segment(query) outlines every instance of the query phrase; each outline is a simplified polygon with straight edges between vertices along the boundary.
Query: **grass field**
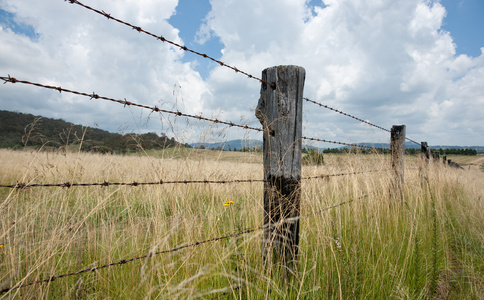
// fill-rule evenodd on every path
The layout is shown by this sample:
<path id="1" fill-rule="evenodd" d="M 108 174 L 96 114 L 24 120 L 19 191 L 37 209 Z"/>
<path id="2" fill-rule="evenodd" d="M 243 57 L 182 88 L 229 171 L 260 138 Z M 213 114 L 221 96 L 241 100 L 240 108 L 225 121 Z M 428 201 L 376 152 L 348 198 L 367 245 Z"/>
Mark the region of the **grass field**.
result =
<path id="1" fill-rule="evenodd" d="M 189 247 L 39 284 L 35 284 L 0 294 L 0 298 L 13 299 L 212 299 L 482 299 L 484 292 L 484 157 L 448 157 L 464 166 L 465 171 L 432 164 L 424 168 L 416 157 L 406 157 L 404 204 L 400 204 L 393 195 L 389 157 L 382 155 L 353 155 L 325 155 L 323 165 L 303 166 L 303 176 L 354 172 L 379 171 L 354 175 L 302 181 L 302 209 L 300 251 L 298 268 L 288 280 L 279 276 L 277 269 L 263 262 L 261 252 L 262 231 L 258 230 L 250 233 Z M 226 184 L 167 184 L 151 186 L 42 187 L 21 189 L 0 188 L 0 289 L 137 257 L 261 226 L 263 183 L 230 183 Z M 76 152 L 58 153 L 0 150 L 0 184 L 30 183 L 131 182 L 182 180 L 206 180 L 263 179 L 262 154 L 186 149 L 170 150 L 124 156 L 88 154 Z M 323 209 L 351 200 L 356 201 L 327 210 Z M 224 206 L 229 199 L 233 204 Z"/>

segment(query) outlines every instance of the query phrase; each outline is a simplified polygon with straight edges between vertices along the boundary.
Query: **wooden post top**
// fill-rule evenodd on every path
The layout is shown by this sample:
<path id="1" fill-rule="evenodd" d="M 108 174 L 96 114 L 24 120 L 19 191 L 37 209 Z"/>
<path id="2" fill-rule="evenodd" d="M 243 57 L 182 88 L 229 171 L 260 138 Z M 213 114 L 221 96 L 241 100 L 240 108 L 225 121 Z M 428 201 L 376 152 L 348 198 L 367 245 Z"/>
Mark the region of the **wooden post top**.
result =
<path id="1" fill-rule="evenodd" d="M 262 79 L 273 84 L 272 86 L 263 83 L 261 87 L 261 94 L 256 111 L 256 116 L 262 124 L 264 131 L 264 168 L 272 175 L 277 176 L 282 176 L 286 178 L 294 178 L 296 174 L 301 174 L 301 168 L 302 120 L 303 93 L 305 76 L 305 69 L 299 66 L 289 65 L 282 65 L 264 69 L 262 73 Z"/>

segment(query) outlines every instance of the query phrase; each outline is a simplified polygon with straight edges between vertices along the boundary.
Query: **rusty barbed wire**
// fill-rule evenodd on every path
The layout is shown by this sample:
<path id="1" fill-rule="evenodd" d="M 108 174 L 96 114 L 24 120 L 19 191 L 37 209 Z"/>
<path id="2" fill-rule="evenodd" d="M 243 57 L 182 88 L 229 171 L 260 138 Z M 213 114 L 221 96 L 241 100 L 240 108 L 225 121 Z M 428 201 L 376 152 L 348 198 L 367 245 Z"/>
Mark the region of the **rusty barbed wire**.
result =
<path id="1" fill-rule="evenodd" d="M 352 118 L 356 120 L 374 127 L 390 133 L 391 131 L 387 129 L 380 126 L 376 125 L 364 120 L 351 115 L 339 110 L 333 108 L 315 101 L 311 100 L 307 98 L 303 98 L 305 101 L 313 103 L 322 107 L 338 113 L 348 117 Z"/>
<path id="2" fill-rule="evenodd" d="M 244 183 L 261 182 L 265 181 L 262 179 L 238 179 L 234 180 L 186 180 L 164 181 L 163 180 L 152 182 L 133 182 L 129 183 L 123 182 L 106 182 L 108 181 L 93 183 L 72 183 L 68 182 L 52 184 L 31 184 L 19 183 L 7 185 L 0 185 L 0 188 L 12 188 L 21 189 L 33 187 L 61 187 L 65 188 L 76 187 L 103 186 L 101 187 L 116 186 L 134 186 L 132 187 L 141 186 L 172 184 L 214 184 L 237 183 Z"/>
<path id="3" fill-rule="evenodd" d="M 77 275 L 119 265 L 123 265 L 135 261 L 152 257 L 158 255 L 174 252 L 208 243 L 222 240 L 235 237 L 265 229 L 267 227 L 272 227 L 279 226 L 287 222 L 291 222 L 324 212 L 350 203 L 368 197 L 367 195 L 344 202 L 301 216 L 284 219 L 275 224 L 269 224 L 233 233 L 219 237 L 217 237 L 180 246 L 169 249 L 156 252 L 128 259 L 123 259 L 119 261 L 106 264 L 101 266 L 88 268 L 69 273 L 58 275 L 53 275 L 46 279 L 39 280 L 24 284 L 3 288 L 0 293 L 6 293 L 18 289 L 38 284 L 50 282 L 54 281 L 58 279 Z"/>
<path id="4" fill-rule="evenodd" d="M 332 174 L 328 175 L 323 174 L 319 175 L 315 175 L 301 178 L 302 180 L 319 179 L 334 177 L 348 176 L 353 175 L 357 175 L 370 173 L 374 173 L 388 171 L 387 169 L 383 169 L 379 170 L 361 171 L 358 171 L 347 173 Z"/>
<path id="5" fill-rule="evenodd" d="M 420 145 L 422 144 L 418 142 L 411 139 L 407 137 L 405 139 L 418 145 Z"/>
<path id="6" fill-rule="evenodd" d="M 61 278 L 77 275 L 88 272 L 92 272 L 100 269 L 107 268 L 112 266 L 121 265 L 131 262 L 151 257 L 157 255 L 180 251 L 180 250 L 192 247 L 197 246 L 211 242 L 222 240 L 238 236 L 256 231 L 259 228 L 254 228 L 239 232 L 238 232 L 223 236 L 205 240 L 193 243 L 186 245 L 180 246 L 166 250 L 160 251 L 129 259 L 125 259 L 115 262 L 96 267 L 88 268 L 84 269 L 74 272 L 60 275 L 56 275 L 52 276 L 47 279 L 39 280 L 35 281 L 25 284 L 5 288 L 0 291 L 0 293 L 5 293 L 13 290 L 30 286 L 36 284 L 51 282 Z"/>
<path id="7" fill-rule="evenodd" d="M 46 85 L 39 83 L 22 80 L 17 79 L 9 75 L 6 77 L 0 77 L 0 79 L 4 81 L 4 84 L 8 82 L 13 83 L 20 83 L 44 88 L 58 91 L 59 92 L 65 92 L 70 93 L 81 96 L 88 97 L 92 100 L 93 99 L 97 99 L 109 101 L 114 102 L 121 104 L 125 106 L 131 106 L 138 107 L 150 110 L 154 112 L 161 112 L 171 114 L 178 116 L 187 117 L 210 122 L 215 123 L 227 125 L 231 127 L 237 127 L 245 129 L 263 132 L 262 128 L 251 127 L 247 125 L 242 125 L 231 122 L 224 121 L 216 119 L 213 119 L 195 115 L 192 115 L 178 111 L 172 111 L 164 109 L 161 109 L 156 106 L 151 106 L 135 103 L 130 101 L 117 99 L 101 96 L 94 92 L 91 94 L 72 90 L 54 86 Z"/>
<path id="8" fill-rule="evenodd" d="M 245 75 L 249 78 L 257 80 L 262 83 L 270 85 L 272 87 L 274 87 L 274 83 L 271 83 L 264 80 L 248 73 L 237 68 L 233 66 L 231 66 L 204 53 L 201 53 L 181 45 L 175 42 L 171 41 L 167 39 L 161 35 L 157 35 L 147 31 L 138 26 L 136 26 L 122 20 L 118 19 L 103 11 L 93 8 L 78 1 L 74 0 L 64 0 L 67 2 L 78 5 L 101 15 L 105 17 L 109 20 L 112 20 L 127 26 L 141 33 L 143 33 L 163 42 L 173 45 L 181 50 L 186 51 L 213 61 L 220 65 L 220 66 L 229 68 L 238 73 Z"/>
<path id="9" fill-rule="evenodd" d="M 437 291 L 440 287 L 445 285 L 449 283 L 459 276 L 460 274 L 464 272 L 463 268 L 460 272 L 456 273 L 453 277 L 446 281 L 440 284 L 435 288 L 436 290 Z"/>
<path id="10" fill-rule="evenodd" d="M 344 112 L 328 106 L 318 102 L 312 100 L 308 98 L 302 98 L 306 101 L 317 105 L 330 110 L 338 113 L 351 118 L 379 129 L 387 132 L 391 133 L 391 131 L 387 129 L 377 125 L 370 122 L 354 116 Z M 406 136 L 406 140 L 410 141 L 416 144 L 420 145 L 421 144 L 417 142 L 407 137 Z"/>
<path id="11" fill-rule="evenodd" d="M 342 145 L 358 148 L 376 149 L 375 147 L 367 146 L 356 144 L 347 143 L 334 141 L 326 140 L 325 139 L 313 138 L 303 136 L 302 139 L 313 141 L 316 141 L 330 143 Z"/>
<path id="12" fill-rule="evenodd" d="M 99 186 L 103 187 L 116 186 L 130 186 L 134 187 L 141 186 L 146 186 L 170 184 L 220 184 L 243 183 L 253 183 L 260 182 L 258 183 L 268 182 L 267 180 L 261 179 L 236 179 L 232 180 L 183 180 L 165 181 L 161 180 L 152 182 L 107 182 L 109 181 L 90 183 L 73 183 L 69 182 L 57 183 L 49 183 L 45 184 L 39 183 L 28 184 L 19 182 L 15 184 L 1 184 L 0 188 L 6 188 L 21 189 L 37 187 L 60 187 L 64 188 L 79 187 L 84 187 Z M 373 171 L 366 171 L 345 173 L 333 174 L 326 174 L 316 175 L 300 178 L 303 180 L 323 178 L 345 176 L 376 172 L 379 172 L 383 170 L 375 170 Z"/>

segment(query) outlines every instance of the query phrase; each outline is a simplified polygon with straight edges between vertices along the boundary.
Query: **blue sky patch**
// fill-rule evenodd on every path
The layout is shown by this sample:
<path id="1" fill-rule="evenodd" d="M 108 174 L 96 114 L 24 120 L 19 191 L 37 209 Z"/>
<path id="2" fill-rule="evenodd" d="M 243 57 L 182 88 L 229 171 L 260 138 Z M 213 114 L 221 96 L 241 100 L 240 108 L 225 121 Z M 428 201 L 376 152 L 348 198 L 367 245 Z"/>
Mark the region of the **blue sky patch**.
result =
<path id="1" fill-rule="evenodd" d="M 324 7 L 328 6 L 324 4 L 322 0 L 309 0 L 307 3 L 308 7 L 311 8 L 311 12 L 313 16 L 315 16 L 317 15 L 315 9 L 316 6 L 318 6 L 322 8 L 326 8 Z"/>
<path id="2" fill-rule="evenodd" d="M 31 25 L 26 24 L 17 22 L 15 19 L 15 14 L 9 12 L 2 9 L 0 9 L 0 24 L 5 27 L 10 29 L 16 34 L 18 34 L 26 36 L 32 39 L 33 40 L 37 40 L 39 36 L 39 35 Z"/>
<path id="3" fill-rule="evenodd" d="M 169 19 L 169 23 L 180 30 L 179 35 L 183 40 L 186 46 L 200 53 L 204 53 L 216 59 L 220 59 L 222 55 L 221 51 L 224 47 L 217 36 L 213 36 L 203 44 L 197 43 L 197 33 L 205 19 L 211 8 L 209 0 L 180 0 L 176 9 L 176 14 Z M 190 62 L 196 60 L 198 64 L 195 68 L 199 73 L 203 79 L 208 78 L 209 73 L 217 64 L 207 59 L 201 58 L 193 54 L 185 53 L 183 60 L 185 62 Z"/>
<path id="4" fill-rule="evenodd" d="M 450 33 L 456 46 L 456 55 L 465 54 L 470 56 L 477 57 L 481 55 L 480 47 L 484 47 L 484 1 L 480 0 L 442 0 L 441 4 L 446 8 L 447 14 L 443 21 L 442 28 Z"/>

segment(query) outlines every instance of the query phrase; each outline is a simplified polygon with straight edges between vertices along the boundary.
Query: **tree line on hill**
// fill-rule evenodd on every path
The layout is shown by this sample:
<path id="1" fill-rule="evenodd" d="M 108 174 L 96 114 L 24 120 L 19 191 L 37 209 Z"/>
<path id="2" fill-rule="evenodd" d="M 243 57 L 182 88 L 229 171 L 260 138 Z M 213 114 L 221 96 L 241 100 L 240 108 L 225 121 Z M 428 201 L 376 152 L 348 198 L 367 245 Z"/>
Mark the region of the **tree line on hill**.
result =
<path id="1" fill-rule="evenodd" d="M 138 151 L 142 149 L 161 149 L 179 146 L 190 147 L 186 144 L 180 144 L 173 138 L 169 138 L 163 134 L 160 136 L 153 132 L 142 134 L 124 134 L 113 133 L 100 129 L 73 124 L 60 119 L 51 119 L 22 113 L 5 111 L 0 111 L 0 148 L 6 148 L 17 149 L 28 147 L 50 149 L 55 149 L 64 148 L 69 145 L 79 145 L 82 141 L 82 150 L 87 151 L 105 153 L 116 153 L 121 154 Z"/>
<path id="2" fill-rule="evenodd" d="M 324 154 L 330 153 L 337 154 L 346 154 L 350 153 L 365 154 L 391 154 L 391 149 L 387 148 L 348 148 L 344 147 L 340 148 L 329 148 L 321 150 L 314 148 L 302 147 L 302 153 L 306 154 L 310 154 L 314 155 L 315 151 L 316 152 Z M 204 145 L 199 145 L 195 148 L 204 149 L 222 151 L 220 150 L 227 151 L 252 152 L 262 152 L 262 148 L 257 146 L 253 147 L 232 148 L 228 145 L 228 149 L 224 149 L 224 147 L 220 146 L 205 147 Z M 442 155 L 477 155 L 478 153 L 476 150 L 468 148 L 457 149 L 451 148 L 444 149 L 440 148 L 439 150 L 431 150 L 434 152 L 438 152 Z M 421 150 L 416 148 L 405 148 L 405 155 L 415 155 L 419 154 Z"/>
<path id="3" fill-rule="evenodd" d="M 442 155 L 477 155 L 478 153 L 476 150 L 467 148 L 457 149 L 444 149 L 440 148 L 438 152 Z"/>

